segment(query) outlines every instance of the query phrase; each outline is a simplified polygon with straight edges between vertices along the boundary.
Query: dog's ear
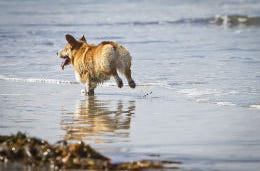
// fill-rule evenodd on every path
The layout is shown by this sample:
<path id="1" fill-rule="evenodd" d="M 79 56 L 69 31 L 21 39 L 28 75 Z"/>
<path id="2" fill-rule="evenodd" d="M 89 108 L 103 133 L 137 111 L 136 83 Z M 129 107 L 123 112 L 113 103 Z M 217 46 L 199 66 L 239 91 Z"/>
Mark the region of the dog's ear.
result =
<path id="1" fill-rule="evenodd" d="M 85 36 L 83 35 L 80 39 L 80 41 L 82 41 L 87 42 Z"/>
<path id="2" fill-rule="evenodd" d="M 78 47 L 80 44 L 80 42 L 79 42 L 72 36 L 68 34 L 66 34 L 65 37 L 69 44 L 74 48 L 74 47 Z"/>

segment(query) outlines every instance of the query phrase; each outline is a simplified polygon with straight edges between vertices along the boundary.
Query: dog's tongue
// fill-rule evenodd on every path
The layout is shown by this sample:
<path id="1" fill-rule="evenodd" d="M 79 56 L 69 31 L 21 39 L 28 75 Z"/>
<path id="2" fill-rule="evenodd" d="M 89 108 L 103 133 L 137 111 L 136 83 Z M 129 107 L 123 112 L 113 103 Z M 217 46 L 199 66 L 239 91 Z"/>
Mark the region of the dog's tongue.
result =
<path id="1" fill-rule="evenodd" d="M 64 70 L 64 66 L 69 62 L 69 58 L 67 57 L 65 57 L 62 62 L 61 65 L 62 70 Z"/>

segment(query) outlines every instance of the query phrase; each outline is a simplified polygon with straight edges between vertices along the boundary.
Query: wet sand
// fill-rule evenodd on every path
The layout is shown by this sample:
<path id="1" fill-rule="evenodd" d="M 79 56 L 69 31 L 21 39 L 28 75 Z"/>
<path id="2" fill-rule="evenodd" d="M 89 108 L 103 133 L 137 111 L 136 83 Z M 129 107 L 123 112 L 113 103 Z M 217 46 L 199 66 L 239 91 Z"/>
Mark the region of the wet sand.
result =
<path id="1" fill-rule="evenodd" d="M 2 81 L 1 87 L 1 108 L 3 113 L 7 113 L 10 115 L 2 115 L 1 134 L 6 134 L 15 133 L 18 131 L 26 132 L 33 136 L 45 139 L 53 143 L 59 140 L 64 139 L 70 142 L 75 142 L 81 140 L 89 144 L 102 153 L 108 156 L 114 161 L 122 162 L 131 160 L 154 159 L 180 161 L 183 163 L 182 167 L 187 169 L 199 167 L 209 170 L 225 168 L 232 170 L 240 170 L 242 164 L 248 164 L 251 169 L 259 167 L 259 154 L 254 152 L 259 149 L 259 143 L 252 144 L 256 133 L 260 128 L 259 124 L 260 118 L 256 110 L 248 108 L 235 108 L 231 106 L 218 106 L 214 104 L 200 103 L 181 98 L 179 94 L 169 89 L 156 85 L 140 85 L 134 90 L 126 86 L 120 89 L 113 85 L 113 83 L 106 84 L 97 88 L 95 96 L 90 97 L 80 94 L 81 85 L 77 84 L 51 84 Z"/>

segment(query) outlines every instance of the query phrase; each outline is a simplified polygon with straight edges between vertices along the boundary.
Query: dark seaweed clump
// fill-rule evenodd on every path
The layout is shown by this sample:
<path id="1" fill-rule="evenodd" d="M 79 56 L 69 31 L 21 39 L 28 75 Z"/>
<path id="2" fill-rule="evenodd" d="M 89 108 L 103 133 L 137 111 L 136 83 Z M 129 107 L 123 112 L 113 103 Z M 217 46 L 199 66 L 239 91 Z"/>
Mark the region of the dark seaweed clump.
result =
<path id="1" fill-rule="evenodd" d="M 52 170 L 69 169 L 80 169 L 103 170 L 131 170 L 154 169 L 160 169 L 167 168 L 163 165 L 168 164 L 178 164 L 178 162 L 160 161 L 155 161 L 145 160 L 130 162 L 116 163 L 112 163 L 108 157 L 104 156 L 96 151 L 91 147 L 83 142 L 74 143 L 70 143 L 70 144 L 65 141 L 60 141 L 53 145 L 51 145 L 46 141 L 33 137 L 29 137 L 25 134 L 19 132 L 15 135 L 7 136 L 0 136 L 0 162 L 18 162 L 27 165 L 39 167 L 43 166 L 48 167 Z M 168 167 L 168 169 L 174 169 L 178 167 Z"/>

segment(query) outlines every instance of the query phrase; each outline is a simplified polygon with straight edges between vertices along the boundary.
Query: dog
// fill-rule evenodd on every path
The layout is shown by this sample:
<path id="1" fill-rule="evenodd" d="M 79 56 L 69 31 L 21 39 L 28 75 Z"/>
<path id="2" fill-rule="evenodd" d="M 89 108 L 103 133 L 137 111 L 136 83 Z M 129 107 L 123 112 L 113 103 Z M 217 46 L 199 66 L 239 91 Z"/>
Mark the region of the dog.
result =
<path id="1" fill-rule="evenodd" d="M 111 76 L 114 77 L 118 87 L 121 88 L 123 87 L 123 83 L 122 79 L 118 76 L 118 71 L 123 74 L 126 78 L 130 87 L 135 89 L 136 84 L 131 75 L 131 61 L 132 57 L 127 49 L 118 43 L 111 41 L 104 41 L 96 45 L 92 44 L 88 44 L 84 35 L 77 41 L 72 35 L 66 34 L 65 37 L 67 41 L 65 47 L 57 52 L 58 57 L 63 59 L 61 66 L 62 70 L 67 65 L 72 64 L 74 69 L 75 75 L 76 80 L 84 84 L 85 84 L 85 93 L 88 95 L 94 95 L 94 90 L 98 84 L 102 83 L 110 79 Z"/>

